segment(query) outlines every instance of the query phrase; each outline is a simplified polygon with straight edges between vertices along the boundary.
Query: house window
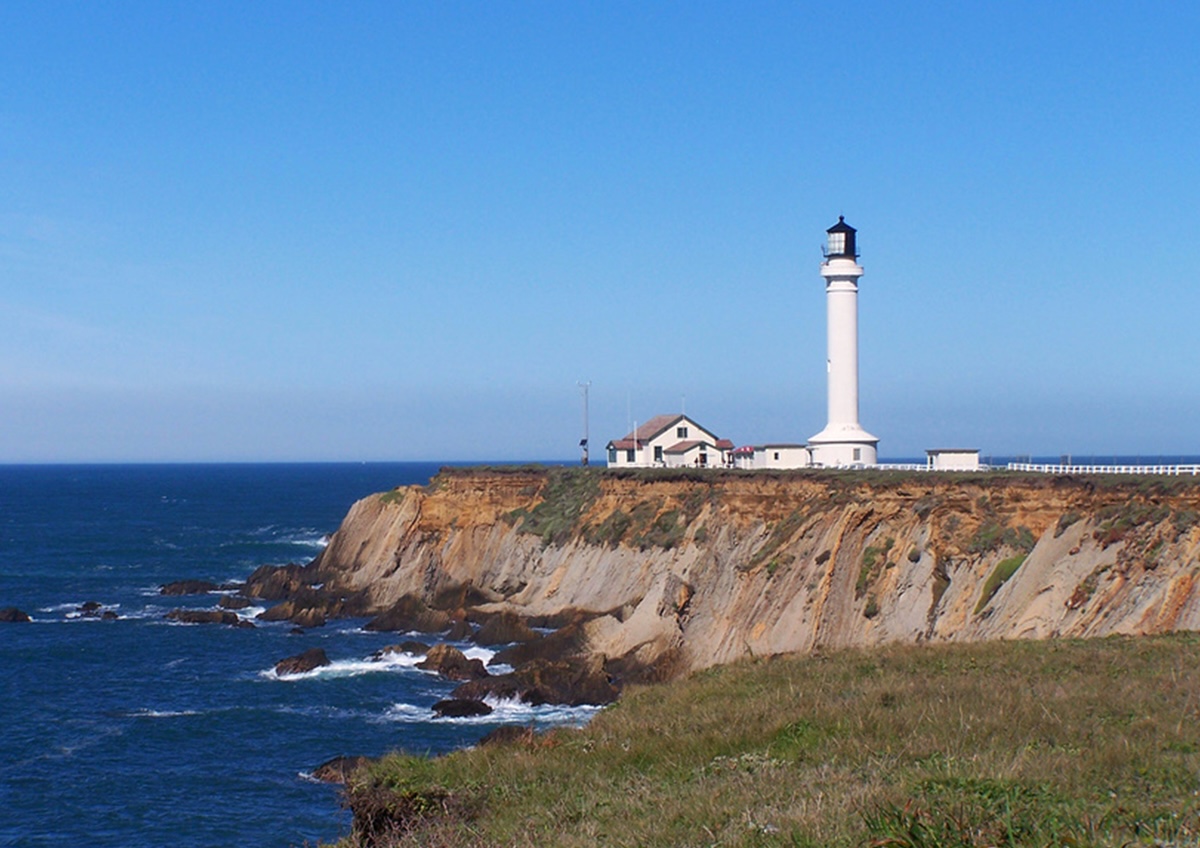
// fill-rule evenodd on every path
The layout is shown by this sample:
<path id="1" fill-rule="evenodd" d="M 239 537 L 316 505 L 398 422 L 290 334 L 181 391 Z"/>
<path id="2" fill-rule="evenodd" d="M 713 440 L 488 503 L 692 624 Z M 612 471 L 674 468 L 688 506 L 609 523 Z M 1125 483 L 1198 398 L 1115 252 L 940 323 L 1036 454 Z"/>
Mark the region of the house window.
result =
<path id="1" fill-rule="evenodd" d="M 663 450 L 662 446 L 655 446 L 654 451 L 654 462 L 663 462 Z"/>
<path id="2" fill-rule="evenodd" d="M 617 460 L 617 449 L 610 447 L 608 450 L 608 464 L 616 464 Z"/>
<path id="3" fill-rule="evenodd" d="M 861 461 L 861 448 L 853 448 L 853 461 Z"/>
<path id="4" fill-rule="evenodd" d="M 681 426 L 676 428 L 676 434 L 677 438 L 683 439 L 687 438 L 688 434 L 688 428 L 685 426 Z"/>
<path id="5" fill-rule="evenodd" d="M 635 463 L 635 449 L 626 449 L 626 463 Z"/>
<path id="6" fill-rule="evenodd" d="M 780 458 L 780 453 L 776 451 L 776 452 L 773 453 L 774 460 L 778 461 Z"/>
<path id="7" fill-rule="evenodd" d="M 702 467 L 707 467 L 707 454 L 702 451 L 699 455 L 699 465 Z"/>

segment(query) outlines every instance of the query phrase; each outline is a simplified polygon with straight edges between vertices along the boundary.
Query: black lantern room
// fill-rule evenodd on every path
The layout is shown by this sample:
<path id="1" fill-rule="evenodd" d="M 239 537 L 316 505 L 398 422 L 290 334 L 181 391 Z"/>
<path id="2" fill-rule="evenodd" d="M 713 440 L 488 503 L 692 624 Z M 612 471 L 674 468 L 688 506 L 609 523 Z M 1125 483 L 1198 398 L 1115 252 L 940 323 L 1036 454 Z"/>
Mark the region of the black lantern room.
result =
<path id="1" fill-rule="evenodd" d="M 826 258 L 843 258 L 856 259 L 858 255 L 856 249 L 856 229 L 844 223 L 844 216 L 839 216 L 839 222 L 827 230 L 828 238 L 828 245 L 826 253 Z"/>

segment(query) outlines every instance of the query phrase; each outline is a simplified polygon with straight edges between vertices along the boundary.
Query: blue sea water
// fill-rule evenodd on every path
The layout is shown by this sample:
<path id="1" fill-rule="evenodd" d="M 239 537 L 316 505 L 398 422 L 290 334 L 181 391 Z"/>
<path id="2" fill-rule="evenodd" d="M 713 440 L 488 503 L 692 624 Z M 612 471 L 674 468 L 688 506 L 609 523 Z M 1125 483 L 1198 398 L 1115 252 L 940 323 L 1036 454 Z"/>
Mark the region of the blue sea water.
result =
<path id="1" fill-rule="evenodd" d="M 470 744 L 501 723 L 546 724 L 586 721 L 591 709 L 530 708 L 506 703 L 487 719 L 435 720 L 429 708 L 454 686 L 412 666 L 420 658 L 393 654 L 389 663 L 369 662 L 372 652 L 405 636 L 364 632 L 361 620 L 338 621 L 296 636 L 289 623 L 259 624 L 253 629 L 169 623 L 163 615 L 179 606 L 214 608 L 216 596 L 162 597 L 159 585 L 180 578 L 241 581 L 259 565 L 307 561 L 317 554 L 353 501 L 370 493 L 430 479 L 436 464 L 375 464 L 91 466 L 0 466 L 0 606 L 17 606 L 34 617 L 31 624 L 0 624 L 0 846 L 289 846 L 335 839 L 349 828 L 336 789 L 305 776 L 321 762 L 341 754 L 378 755 L 394 749 L 437 754 Z M 324 648 L 334 664 L 311 674 L 281 680 L 271 671 L 278 660 L 315 646 Z M 82 616 L 78 607 L 93 600 L 120 616 L 113 622 Z"/>

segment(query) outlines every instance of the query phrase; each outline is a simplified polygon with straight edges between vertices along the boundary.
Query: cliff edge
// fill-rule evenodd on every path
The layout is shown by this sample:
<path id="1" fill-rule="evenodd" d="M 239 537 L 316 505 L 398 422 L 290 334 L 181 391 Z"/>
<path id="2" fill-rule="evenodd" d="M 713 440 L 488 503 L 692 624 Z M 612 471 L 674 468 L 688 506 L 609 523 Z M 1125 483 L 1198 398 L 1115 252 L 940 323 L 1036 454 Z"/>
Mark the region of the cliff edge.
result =
<path id="1" fill-rule="evenodd" d="M 1200 483 L 1187 478 L 1115 479 L 871 472 L 610 471 L 578 468 L 445 469 L 427 486 L 401 488 L 356 502 L 322 554 L 304 570 L 327 591 L 359 594 L 370 608 L 383 609 L 409 594 L 429 600 L 469 585 L 489 609 L 549 620 L 576 611 L 587 612 L 586 649 L 613 658 L 627 658 L 669 676 L 743 657 L 898 642 L 1106 636 L 1200 629 Z"/>

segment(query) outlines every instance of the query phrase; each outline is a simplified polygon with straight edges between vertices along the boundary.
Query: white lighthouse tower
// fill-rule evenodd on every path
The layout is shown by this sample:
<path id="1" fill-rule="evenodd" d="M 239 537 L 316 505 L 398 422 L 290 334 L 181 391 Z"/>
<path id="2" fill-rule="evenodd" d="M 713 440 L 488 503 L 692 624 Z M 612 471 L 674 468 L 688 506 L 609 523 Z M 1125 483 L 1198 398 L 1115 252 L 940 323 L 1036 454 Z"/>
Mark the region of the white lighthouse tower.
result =
<path id="1" fill-rule="evenodd" d="M 826 280 L 827 303 L 828 387 L 828 422 L 823 430 L 809 439 L 808 446 L 813 464 L 828 467 L 870 465 L 876 464 L 878 438 L 865 431 L 859 423 L 857 309 L 858 280 L 865 271 L 857 264 L 856 230 L 845 223 L 842 215 L 837 224 L 827 230 L 828 243 L 820 273 Z"/>

